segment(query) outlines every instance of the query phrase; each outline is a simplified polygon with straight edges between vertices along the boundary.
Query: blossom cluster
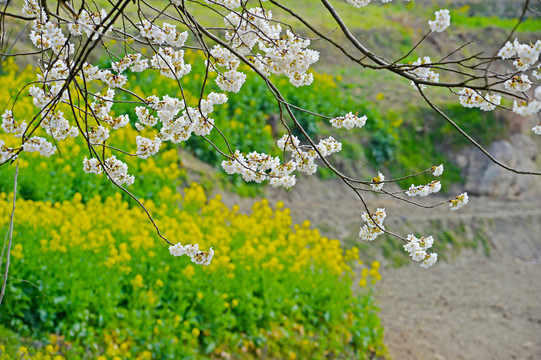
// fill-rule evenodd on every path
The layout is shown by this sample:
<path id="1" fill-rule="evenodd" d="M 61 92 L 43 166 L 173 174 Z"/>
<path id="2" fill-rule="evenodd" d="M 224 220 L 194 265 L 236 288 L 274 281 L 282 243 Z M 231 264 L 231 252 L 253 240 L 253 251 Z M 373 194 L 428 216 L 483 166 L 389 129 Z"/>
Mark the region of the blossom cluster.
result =
<path id="1" fill-rule="evenodd" d="M 83 9 L 77 18 L 75 22 L 69 23 L 68 26 L 69 31 L 72 36 L 82 36 L 83 30 L 87 37 L 93 40 L 97 40 L 100 35 L 103 31 L 100 32 L 100 27 L 103 27 L 103 22 L 107 17 L 107 12 L 103 9 L 91 13 Z M 111 31 L 109 30 L 107 33 Z"/>
<path id="2" fill-rule="evenodd" d="M 509 59 L 516 57 L 516 60 L 514 60 L 513 64 L 518 71 L 526 71 L 530 69 L 538 60 L 541 53 L 541 40 L 537 40 L 535 44 L 521 44 L 516 38 L 513 43 L 508 42 L 498 51 L 498 56 L 504 60 Z M 538 79 L 540 77 L 535 77 Z"/>
<path id="3" fill-rule="evenodd" d="M 450 26 L 450 15 L 449 10 L 445 9 L 441 9 L 443 10 L 436 11 L 435 14 L 435 20 L 431 20 L 428 22 L 432 32 L 443 32 L 446 28 Z"/>
<path id="4" fill-rule="evenodd" d="M 64 115 L 62 111 L 58 111 L 56 112 L 50 112 L 45 116 L 44 116 L 40 125 L 45 129 L 46 133 L 56 140 L 63 140 L 69 137 L 77 137 L 80 131 L 74 126 L 70 126 L 69 120 L 65 119 Z"/>
<path id="5" fill-rule="evenodd" d="M 112 69 L 118 73 L 126 71 L 129 67 L 132 72 L 141 72 L 148 68 L 148 59 L 141 59 L 142 55 L 138 53 L 136 54 L 128 54 L 117 62 L 113 62 L 111 65 Z M 89 66 L 89 64 L 86 65 Z"/>
<path id="6" fill-rule="evenodd" d="M 208 4 L 217 4 L 225 7 L 232 10 L 241 6 L 241 1 L 239 0 L 206 0 L 204 1 Z M 179 0 L 175 0 L 174 3 L 176 2 L 180 2 Z M 267 0 L 262 0 L 265 1 Z"/>
<path id="7" fill-rule="evenodd" d="M 521 116 L 529 116 L 541 113 L 541 90 L 535 89 L 533 98 L 525 93 L 532 88 L 533 82 L 525 72 L 532 70 L 532 75 L 536 80 L 541 80 L 541 64 L 536 64 L 539 60 L 541 53 L 541 40 L 537 40 L 535 43 L 521 44 L 516 38 L 512 43 L 508 41 L 499 51 L 497 55 L 504 60 L 511 59 L 516 70 L 523 74 L 515 74 L 504 82 L 505 89 L 509 91 L 526 95 L 525 99 L 520 100 L 514 99 L 512 111 Z M 536 135 L 541 135 L 541 124 L 533 126 L 532 130 Z"/>
<path id="8" fill-rule="evenodd" d="M 257 7 L 249 9 L 244 9 L 242 13 L 233 11 L 223 19 L 227 28 L 226 39 L 233 50 L 241 56 L 245 56 L 252 63 L 254 67 L 266 76 L 273 74 L 278 75 L 284 75 L 288 77 L 292 85 L 297 86 L 310 85 L 313 80 L 313 75 L 308 73 L 309 67 L 319 60 L 319 53 L 308 48 L 310 40 L 301 38 L 289 30 L 283 35 L 281 25 L 272 23 L 272 12 Z M 219 45 L 215 45 L 211 52 L 212 57 L 211 68 L 219 73 L 216 79 L 217 85 L 224 91 L 238 92 L 242 86 L 246 77 L 243 73 L 238 71 L 239 59 L 235 54 Z M 220 67 L 224 67 L 224 71 L 220 71 Z M 256 51 L 256 45 L 260 51 Z"/>
<path id="9" fill-rule="evenodd" d="M 514 112 L 519 115 L 524 116 L 529 116 L 537 114 L 541 112 L 541 100 L 533 99 L 529 101 L 520 101 L 514 100 L 513 107 L 513 112 Z"/>
<path id="10" fill-rule="evenodd" d="M 21 10 L 21 12 L 23 16 L 34 17 L 34 16 L 39 18 L 40 19 L 46 19 L 47 16 L 45 11 L 42 9 L 37 0 L 26 0 L 23 4 L 23 6 Z"/>
<path id="11" fill-rule="evenodd" d="M 137 156 L 140 158 L 145 159 L 158 153 L 162 142 L 160 138 L 156 136 L 154 140 L 147 138 L 142 137 L 138 135 L 136 138 L 137 150 Z"/>
<path id="12" fill-rule="evenodd" d="M 83 169 L 85 173 L 100 174 L 103 172 L 102 167 L 100 163 L 97 158 L 93 158 L 89 159 L 86 156 L 83 162 Z"/>
<path id="13" fill-rule="evenodd" d="M 160 74 L 167 77 L 174 79 L 178 79 L 190 73 L 191 69 L 191 65 L 185 63 L 184 58 L 184 50 L 175 50 L 171 47 L 160 47 L 155 55 L 151 59 L 151 64 L 153 68 L 160 70 Z"/>
<path id="14" fill-rule="evenodd" d="M 500 105 L 501 101 L 501 95 L 489 94 L 488 93 L 484 96 L 480 95 L 478 92 L 470 88 L 464 88 L 458 92 L 460 104 L 464 107 L 469 108 L 478 108 L 484 111 L 490 111 L 494 110 L 496 106 Z"/>
<path id="15" fill-rule="evenodd" d="M 41 50 L 51 50 L 56 54 L 66 56 L 74 53 L 75 49 L 74 45 L 68 42 L 59 25 L 48 21 L 44 13 L 40 13 L 41 18 L 36 19 L 33 23 L 32 30 L 30 34 L 30 39 L 35 47 Z M 37 16 L 39 14 L 33 14 Z"/>
<path id="16" fill-rule="evenodd" d="M 83 161 L 83 169 L 86 173 L 99 174 L 103 173 L 104 170 L 114 183 L 118 185 L 129 185 L 133 184 L 134 180 L 134 176 L 128 174 L 128 166 L 123 162 L 119 160 L 114 155 L 105 160 L 102 165 L 97 158 L 93 158 L 89 159 L 85 157 Z"/>
<path id="17" fill-rule="evenodd" d="M 443 174 L 444 168 L 443 164 L 441 164 L 437 166 L 434 166 L 431 168 L 433 177 L 434 176 L 441 176 Z"/>
<path id="18" fill-rule="evenodd" d="M 382 189 L 384 184 L 385 178 L 385 176 L 380 172 L 378 172 L 378 175 L 372 179 L 372 183 L 370 185 L 372 190 L 377 191 Z"/>
<path id="19" fill-rule="evenodd" d="M 45 138 L 36 136 L 27 140 L 22 146 L 24 151 L 31 152 L 39 152 L 43 156 L 49 157 L 56 152 L 56 148 L 49 142 Z"/>
<path id="20" fill-rule="evenodd" d="M 416 238 L 413 234 L 409 234 L 407 239 L 408 241 L 406 245 L 404 245 L 404 250 L 407 251 L 412 259 L 417 262 L 421 262 L 420 266 L 424 268 L 428 268 L 436 263 L 438 257 L 437 253 L 427 253 L 427 250 L 433 246 L 434 240 L 432 236 L 426 237 Z"/>
<path id="21" fill-rule="evenodd" d="M 343 145 L 331 137 L 321 140 L 315 147 L 307 146 L 300 146 L 300 141 L 296 136 L 287 134 L 277 141 L 278 148 L 284 152 L 290 153 L 292 159 L 284 163 L 280 163 L 280 159 L 263 153 L 252 152 L 246 155 L 237 150 L 230 159 L 222 161 L 221 167 L 229 174 L 240 174 L 245 181 L 252 181 L 260 183 L 265 180 L 269 180 L 270 186 L 277 187 L 289 188 L 295 185 L 296 181 L 295 175 L 291 175 L 295 170 L 309 174 L 315 173 L 317 169 L 316 159 L 328 156 L 341 150 Z"/>
<path id="22" fill-rule="evenodd" d="M 531 86 L 531 82 L 526 74 L 523 74 L 519 76 L 515 76 L 505 82 L 504 85 L 507 90 L 521 92 L 525 92 L 529 90 Z"/>
<path id="23" fill-rule="evenodd" d="M 11 148 L 7 147 L 4 141 L 0 139 L 0 163 L 3 163 L 11 159 L 15 159 L 17 156 L 13 148 Z"/>
<path id="24" fill-rule="evenodd" d="M 535 91 L 534 95 L 536 100 L 536 104 L 539 104 L 541 101 L 541 86 L 538 86 Z M 533 132 L 537 135 L 541 135 L 541 123 L 538 123 L 540 124 L 534 126 L 532 129 Z M 537 105 L 533 104 L 537 107 L 541 107 L 538 105 Z M 541 109 L 537 110 L 540 111 L 541 111 Z"/>
<path id="25" fill-rule="evenodd" d="M 346 0 L 347 2 L 355 7 L 360 8 L 366 6 L 371 3 L 372 0 Z M 381 1 L 383 4 L 391 2 L 393 0 L 381 0 Z M 409 2 L 409 0 L 404 0 L 407 1 Z"/>
<path id="26" fill-rule="evenodd" d="M 113 154 L 111 157 L 105 160 L 104 167 L 105 172 L 109 175 L 113 182 L 119 185 L 129 185 L 133 184 L 134 180 L 134 176 L 128 174 L 128 166 L 123 162 L 117 159 Z"/>
<path id="27" fill-rule="evenodd" d="M 450 206 L 451 210 L 457 210 L 467 204 L 469 199 L 467 193 L 463 193 L 459 195 L 454 199 L 450 200 Z"/>
<path id="28" fill-rule="evenodd" d="M 429 184 L 425 185 L 416 186 L 412 184 L 409 189 L 406 193 L 409 197 L 413 197 L 417 196 L 424 197 L 434 193 L 438 193 L 441 188 L 441 183 L 438 181 L 433 181 Z"/>
<path id="29" fill-rule="evenodd" d="M 439 82 L 439 74 L 435 73 L 434 71 L 430 70 L 431 58 L 427 56 L 423 57 L 425 58 L 420 58 L 416 61 L 411 64 L 414 67 L 409 71 L 419 79 L 419 80 L 436 83 Z M 421 89 L 427 88 L 425 84 L 420 85 Z M 413 86 L 416 87 L 415 83 L 411 82 Z"/>
<path id="30" fill-rule="evenodd" d="M 331 125 L 336 128 L 345 128 L 346 130 L 350 130 L 355 127 L 359 127 L 359 128 L 363 127 L 366 123 L 367 119 L 366 115 L 359 117 L 358 114 L 354 114 L 351 112 L 343 116 L 334 118 L 330 120 Z"/>
<path id="31" fill-rule="evenodd" d="M 187 31 L 180 33 L 176 31 L 176 25 L 172 25 L 167 23 L 163 23 L 161 28 L 147 20 L 143 20 L 139 26 L 140 31 L 142 36 L 156 44 L 161 45 L 165 44 L 174 47 L 179 48 L 183 47 L 188 37 Z"/>
<path id="32" fill-rule="evenodd" d="M 170 254 L 174 256 L 181 256 L 186 255 L 190 257 L 192 262 L 195 264 L 209 266 L 214 255 L 214 251 L 212 247 L 207 251 L 199 251 L 199 244 L 181 245 L 181 243 L 178 243 L 169 247 Z"/>
<path id="33" fill-rule="evenodd" d="M 88 133 L 88 139 L 91 144 L 103 144 L 109 138 L 110 134 L 109 129 L 103 126 L 100 125 L 96 127 L 89 127 L 90 131 Z"/>
<path id="34" fill-rule="evenodd" d="M 27 123 L 24 121 L 19 124 L 14 120 L 12 110 L 6 110 L 2 115 L 2 123 L 1 128 L 7 133 L 12 133 L 16 137 L 21 137 L 25 131 L 27 127 Z"/>
<path id="35" fill-rule="evenodd" d="M 384 233 L 385 228 L 383 222 L 386 217 L 386 213 L 384 208 L 378 208 L 376 212 L 368 214 L 366 211 L 361 216 L 363 220 L 366 224 L 360 228 L 359 236 L 362 240 L 369 241 L 373 241 L 380 235 Z"/>

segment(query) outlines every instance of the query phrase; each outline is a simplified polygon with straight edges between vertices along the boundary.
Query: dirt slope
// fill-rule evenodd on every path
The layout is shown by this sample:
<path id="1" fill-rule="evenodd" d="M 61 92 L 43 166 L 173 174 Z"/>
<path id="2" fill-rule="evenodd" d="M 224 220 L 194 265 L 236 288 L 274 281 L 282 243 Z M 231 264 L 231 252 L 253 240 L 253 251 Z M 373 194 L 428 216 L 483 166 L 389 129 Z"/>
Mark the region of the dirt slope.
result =
<path id="1" fill-rule="evenodd" d="M 440 263 L 428 272 L 416 266 L 382 271 L 383 280 L 378 284 L 378 298 L 381 310 L 380 315 L 386 328 L 385 337 L 390 354 L 396 359 L 541 359 L 541 307 L 539 301 L 541 290 L 539 283 L 541 276 L 541 266 L 538 258 L 527 260 L 518 258 L 506 257 L 502 259 L 471 259 L 461 265 Z"/>

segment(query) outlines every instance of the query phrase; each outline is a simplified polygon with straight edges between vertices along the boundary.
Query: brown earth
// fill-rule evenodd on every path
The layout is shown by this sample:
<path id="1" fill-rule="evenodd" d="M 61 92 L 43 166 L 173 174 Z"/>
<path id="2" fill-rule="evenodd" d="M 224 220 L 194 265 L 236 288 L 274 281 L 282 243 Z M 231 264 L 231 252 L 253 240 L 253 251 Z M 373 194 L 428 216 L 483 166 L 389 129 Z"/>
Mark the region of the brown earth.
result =
<path id="1" fill-rule="evenodd" d="M 541 275 L 541 266 L 538 258 L 526 260 L 515 257 L 506 257 L 502 259 L 471 259 L 460 264 L 442 263 L 427 271 L 415 266 L 381 271 L 383 279 L 378 285 L 378 298 L 381 310 L 380 315 L 385 328 L 385 342 L 393 359 L 541 359 L 541 308 L 539 300 L 541 293 L 539 282 Z"/>

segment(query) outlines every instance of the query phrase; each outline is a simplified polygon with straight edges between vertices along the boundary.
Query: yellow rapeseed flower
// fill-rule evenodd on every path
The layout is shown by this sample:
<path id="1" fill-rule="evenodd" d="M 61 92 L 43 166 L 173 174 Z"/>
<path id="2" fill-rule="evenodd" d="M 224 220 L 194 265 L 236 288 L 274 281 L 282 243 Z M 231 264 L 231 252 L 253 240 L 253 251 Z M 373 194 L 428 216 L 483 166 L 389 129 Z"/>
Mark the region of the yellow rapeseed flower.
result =
<path id="1" fill-rule="evenodd" d="M 20 244 L 16 244 L 12 247 L 11 252 L 11 256 L 16 257 L 14 258 L 20 259 L 23 257 L 22 250 L 23 250 L 23 246 Z"/>
<path id="2" fill-rule="evenodd" d="M 188 265 L 181 271 L 184 276 L 189 279 L 193 278 L 193 277 L 195 274 L 195 269 L 193 265 Z"/>
<path id="3" fill-rule="evenodd" d="M 363 268 L 361 271 L 361 277 L 366 278 L 368 276 L 369 272 L 370 271 L 366 268 Z"/>
<path id="4" fill-rule="evenodd" d="M 142 275 L 139 274 L 135 276 L 135 277 L 131 282 L 132 286 L 136 287 L 140 287 L 139 288 L 144 286 L 143 279 Z"/>

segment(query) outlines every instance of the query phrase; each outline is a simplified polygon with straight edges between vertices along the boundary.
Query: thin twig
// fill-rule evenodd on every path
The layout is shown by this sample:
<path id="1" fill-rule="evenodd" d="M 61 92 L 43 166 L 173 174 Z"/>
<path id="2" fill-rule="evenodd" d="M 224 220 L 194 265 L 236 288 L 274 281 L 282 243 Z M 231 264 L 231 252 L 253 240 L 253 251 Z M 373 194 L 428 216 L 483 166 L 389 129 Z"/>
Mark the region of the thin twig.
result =
<path id="1" fill-rule="evenodd" d="M 9 228 L 9 232 L 7 249 L 6 264 L 3 276 L 3 280 L 2 287 L 0 291 L 0 307 L 4 297 L 6 285 L 7 285 L 8 275 L 10 264 L 10 253 L 12 242 L 13 232 L 14 216 L 16 203 L 17 183 L 18 173 L 19 167 L 18 169 L 19 164 L 18 159 L 15 170 L 14 182 L 13 199 L 13 203 L 10 221 Z"/>

